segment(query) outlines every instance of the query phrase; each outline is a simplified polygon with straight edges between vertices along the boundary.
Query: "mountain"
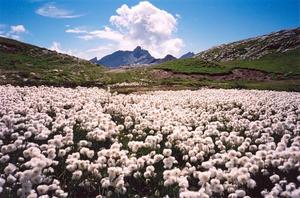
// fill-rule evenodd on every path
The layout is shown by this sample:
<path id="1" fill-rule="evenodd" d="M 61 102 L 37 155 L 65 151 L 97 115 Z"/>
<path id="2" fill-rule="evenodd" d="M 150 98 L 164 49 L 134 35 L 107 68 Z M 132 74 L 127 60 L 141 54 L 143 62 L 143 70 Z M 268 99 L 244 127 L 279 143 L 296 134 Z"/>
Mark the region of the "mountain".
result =
<path id="1" fill-rule="evenodd" d="M 191 58 L 183 59 L 179 59 L 157 65 L 155 68 L 179 73 L 194 74 L 207 74 L 214 75 L 234 72 L 240 69 L 249 73 L 251 73 L 253 70 L 263 72 L 275 74 L 284 74 L 282 78 L 286 78 L 286 76 L 292 76 L 296 78 L 300 75 L 300 28 L 296 28 L 294 29 L 289 29 L 251 38 L 217 46 L 197 54 Z"/>
<path id="2" fill-rule="evenodd" d="M 104 57 L 97 61 L 97 63 L 108 67 L 117 67 L 129 65 L 133 65 L 148 64 L 153 63 L 151 62 L 155 61 L 155 58 L 151 56 L 151 55 L 148 51 L 143 49 L 139 46 L 132 51 L 117 51 L 111 54 Z"/>
<path id="3" fill-rule="evenodd" d="M 159 64 L 169 61 L 176 60 L 177 58 L 169 54 L 167 55 L 163 58 L 161 59 L 157 59 L 153 62 L 151 63 L 154 64 Z"/>
<path id="4" fill-rule="evenodd" d="M 187 53 L 182 55 L 179 59 L 192 58 L 195 54 L 193 52 L 189 52 Z"/>
<path id="5" fill-rule="evenodd" d="M 94 64 L 96 64 L 98 60 L 97 61 L 97 57 L 95 57 L 91 59 L 88 61 Z"/>
<path id="6" fill-rule="evenodd" d="M 259 59 L 267 55 L 277 53 L 283 53 L 289 50 L 294 49 L 300 45 L 300 28 L 294 28 L 296 29 L 283 30 L 260 36 L 243 40 L 237 41 L 232 43 L 226 44 L 221 45 L 199 53 L 194 56 L 208 61 L 223 62 L 237 60 L 254 60 Z"/>
<path id="7" fill-rule="evenodd" d="M 103 67 L 92 64 L 88 61 L 72 56 L 47 49 L 28 44 L 8 38 L 0 37 L 0 84 L 6 83 L 17 84 L 41 84 L 62 85 L 66 85 L 70 84 L 79 85 L 83 82 L 88 83 L 86 82 L 97 81 L 103 74 Z"/>

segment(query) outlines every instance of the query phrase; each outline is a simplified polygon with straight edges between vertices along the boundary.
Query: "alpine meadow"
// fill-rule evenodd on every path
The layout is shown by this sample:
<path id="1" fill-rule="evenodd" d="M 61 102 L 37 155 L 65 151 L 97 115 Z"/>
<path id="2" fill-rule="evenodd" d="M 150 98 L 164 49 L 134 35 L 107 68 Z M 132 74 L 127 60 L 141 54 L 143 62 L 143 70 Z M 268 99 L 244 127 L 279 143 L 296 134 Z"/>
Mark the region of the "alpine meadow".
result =
<path id="1" fill-rule="evenodd" d="M 0 0 L 0 197 L 7 198 L 199 198 L 300 198 L 300 2 L 296 0 L 201 0 L 151 0 L 147 1 L 133 0 L 114 1 L 100 0 L 51 1 L 47 0 Z"/>

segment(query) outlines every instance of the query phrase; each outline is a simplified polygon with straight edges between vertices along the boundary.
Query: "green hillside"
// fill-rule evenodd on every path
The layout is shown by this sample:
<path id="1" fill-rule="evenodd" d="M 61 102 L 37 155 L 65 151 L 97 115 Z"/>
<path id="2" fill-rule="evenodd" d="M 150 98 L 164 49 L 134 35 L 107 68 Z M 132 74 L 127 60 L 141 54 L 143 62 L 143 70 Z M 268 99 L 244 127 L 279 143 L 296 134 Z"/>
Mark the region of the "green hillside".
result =
<path id="1" fill-rule="evenodd" d="M 262 58 L 253 60 L 237 60 L 225 62 L 222 64 L 226 67 L 231 68 L 242 68 L 255 69 L 267 72 L 275 73 L 288 74 L 295 74 L 300 75 L 300 47 L 298 47 L 298 48 L 284 52 L 285 53 L 275 53 L 264 56 Z"/>
<path id="2" fill-rule="evenodd" d="M 205 61 L 201 59 L 195 58 L 189 58 L 185 59 L 179 59 L 171 61 L 166 62 L 158 65 L 156 65 L 152 68 L 159 69 L 168 70 L 170 71 L 188 74 L 197 73 L 205 73 L 210 74 L 219 73 L 223 73 L 228 71 L 228 68 L 216 63 Z"/>
<path id="3" fill-rule="evenodd" d="M 88 61 L 83 60 L 78 58 L 46 49 L 31 45 L 7 38 L 0 37 L 0 82 L 21 83 L 35 83 L 39 84 L 43 83 L 48 84 L 86 84 L 100 80 L 103 75 L 103 68 L 92 64 Z"/>
<path id="4" fill-rule="evenodd" d="M 180 59 L 168 62 L 158 65 L 154 66 L 154 68 L 167 70 L 175 72 L 188 73 L 186 74 L 192 73 L 213 74 L 226 73 L 234 69 L 238 68 L 253 69 L 271 73 L 289 74 L 300 75 L 300 46 L 298 48 L 281 53 L 277 53 L 269 54 L 258 59 L 250 60 L 235 60 L 224 62 L 217 63 L 213 62 L 206 61 L 199 58 Z"/>

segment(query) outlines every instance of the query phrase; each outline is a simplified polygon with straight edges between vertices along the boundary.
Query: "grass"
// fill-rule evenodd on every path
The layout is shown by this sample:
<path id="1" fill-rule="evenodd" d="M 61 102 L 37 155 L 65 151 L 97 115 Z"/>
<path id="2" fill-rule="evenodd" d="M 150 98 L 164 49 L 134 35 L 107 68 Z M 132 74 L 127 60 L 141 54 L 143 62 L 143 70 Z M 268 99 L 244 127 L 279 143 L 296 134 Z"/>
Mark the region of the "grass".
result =
<path id="1" fill-rule="evenodd" d="M 168 70 L 179 73 L 191 74 L 196 73 L 214 74 L 219 73 L 224 73 L 229 71 L 229 69 L 216 63 L 209 62 L 196 58 L 188 58 L 186 59 L 180 59 L 167 62 L 157 65 L 152 68 L 157 69 L 159 69 Z"/>
<path id="2" fill-rule="evenodd" d="M 279 54 L 277 53 L 267 55 L 259 59 L 255 60 L 238 60 L 221 63 L 226 67 L 227 67 L 231 69 L 235 68 L 239 68 L 254 69 L 271 73 L 276 73 L 294 75 L 300 75 L 300 47 L 293 50 L 290 50 L 284 53 Z"/>
<path id="3" fill-rule="evenodd" d="M 65 84 L 71 83 L 79 85 L 90 82 L 101 81 L 104 69 L 103 67 L 94 65 L 87 61 L 71 56 L 63 54 L 60 54 L 56 52 L 23 43 L 10 39 L 0 37 L 0 73 L 6 76 L 6 81 L 20 83 L 27 79 L 30 81 L 26 83 Z"/>
<path id="4" fill-rule="evenodd" d="M 125 94 L 129 94 L 135 92 L 141 92 L 141 93 L 149 91 L 164 90 L 184 90 L 188 89 L 191 90 L 195 90 L 201 88 L 205 88 L 228 89 L 252 89 L 263 90 L 286 91 L 293 91 L 300 92 L 300 80 L 276 80 L 264 82 L 249 81 L 243 80 L 233 80 L 229 81 L 221 80 L 201 80 L 201 81 L 194 79 L 189 79 L 171 78 L 169 79 L 163 79 L 156 82 L 152 84 L 146 86 L 134 87 L 115 87 L 111 89 L 112 92 L 116 92 Z"/>
<path id="5" fill-rule="evenodd" d="M 133 82 L 147 82 L 147 83 L 151 81 L 150 79 L 150 75 L 148 69 L 140 68 L 135 68 L 137 69 L 132 69 L 121 71 L 107 71 L 103 80 L 104 80 L 104 84 L 112 84 L 126 82 L 128 83 Z"/>
<path id="6" fill-rule="evenodd" d="M 268 55 L 256 60 L 238 60 L 219 63 L 208 62 L 197 58 L 181 59 L 168 62 L 155 66 L 153 68 L 158 69 L 168 70 L 173 72 L 189 74 L 218 74 L 227 73 L 236 68 L 252 69 L 259 70 L 264 72 L 291 75 L 300 75 L 300 47 L 293 50 L 290 50 L 284 53 L 279 54 L 275 53 Z"/>

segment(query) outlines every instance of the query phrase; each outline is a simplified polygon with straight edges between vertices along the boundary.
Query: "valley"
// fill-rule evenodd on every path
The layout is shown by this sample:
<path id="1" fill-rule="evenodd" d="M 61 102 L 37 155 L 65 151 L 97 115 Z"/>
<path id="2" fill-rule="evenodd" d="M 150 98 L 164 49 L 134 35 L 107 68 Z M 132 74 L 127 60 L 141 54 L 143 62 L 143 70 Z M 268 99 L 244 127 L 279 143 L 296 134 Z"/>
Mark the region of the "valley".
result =
<path id="1" fill-rule="evenodd" d="M 90 86 L 105 87 L 113 85 L 114 89 L 122 92 L 126 92 L 125 88 L 129 90 L 139 91 L 140 90 L 156 90 L 158 86 L 179 89 L 207 87 L 212 88 L 230 88 L 263 89 L 294 91 L 300 91 L 300 49 L 299 42 L 300 28 L 296 29 L 281 31 L 267 35 L 223 45 L 208 50 L 195 55 L 191 58 L 176 59 L 172 58 L 166 61 L 160 61 L 156 64 L 146 64 L 155 60 L 147 51 L 137 46 L 133 53 L 141 55 L 134 59 L 138 66 L 124 67 L 107 67 L 74 57 L 5 38 L 0 38 L 0 84 L 27 85 L 37 85 L 68 86 L 72 87 L 79 86 Z M 140 86 L 131 87 L 130 83 L 140 83 Z M 117 84 L 124 83 L 129 83 L 129 84 L 118 88 Z M 133 60 L 134 55 L 130 54 L 130 60 Z M 263 45 L 266 42 L 272 44 Z M 130 52 L 123 52 L 127 54 Z"/>

